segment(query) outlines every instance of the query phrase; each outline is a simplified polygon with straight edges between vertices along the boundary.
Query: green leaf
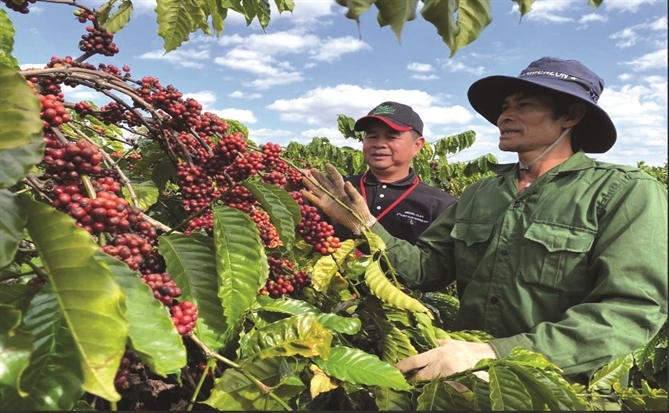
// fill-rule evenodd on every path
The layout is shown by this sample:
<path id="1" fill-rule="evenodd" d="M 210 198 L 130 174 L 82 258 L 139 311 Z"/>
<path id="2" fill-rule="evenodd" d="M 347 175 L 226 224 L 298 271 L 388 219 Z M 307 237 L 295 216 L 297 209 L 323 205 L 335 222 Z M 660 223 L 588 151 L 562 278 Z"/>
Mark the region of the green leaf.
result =
<path id="1" fill-rule="evenodd" d="M 503 410 L 532 411 L 531 397 L 524 385 L 514 373 L 507 368 L 491 365 L 488 370 L 489 376 L 490 397 L 492 410 Z"/>
<path id="2" fill-rule="evenodd" d="M 634 364 L 634 358 L 632 354 L 628 354 L 614 360 L 598 370 L 593 376 L 588 385 L 589 391 L 597 390 L 602 391 L 611 391 L 615 383 L 620 383 L 621 378 L 627 375 Z"/>
<path id="3" fill-rule="evenodd" d="M 81 370 L 79 354 L 59 306 L 56 295 L 49 286 L 45 286 L 35 297 L 24 319 L 25 329 L 35 337 L 30 363 L 21 376 L 21 390 L 28 394 L 23 398 L 16 392 L 3 396 L 3 408 L 9 411 L 67 411 L 71 409 L 83 393 L 82 385 L 83 375 Z"/>
<path id="4" fill-rule="evenodd" d="M 343 381 L 349 382 L 355 384 L 373 386 L 386 386 L 396 390 L 408 390 L 412 388 L 398 369 L 391 365 L 378 359 L 375 355 L 367 353 L 360 349 L 341 346 L 335 346 L 331 348 L 328 360 L 323 360 L 315 357 L 314 361 L 319 367 L 329 375 Z"/>
<path id="5" fill-rule="evenodd" d="M 375 1 L 376 0 L 337 0 L 337 3 L 343 6 L 348 8 L 346 15 L 347 18 L 355 20 L 359 23 L 359 16 L 363 13 L 368 10 Z"/>
<path id="6" fill-rule="evenodd" d="M 413 407 L 411 403 L 411 396 L 405 392 L 396 391 L 386 386 L 375 386 L 372 390 L 374 395 L 374 399 L 379 411 L 412 411 Z"/>
<path id="7" fill-rule="evenodd" d="M 130 20 L 131 15 L 133 12 L 133 3 L 129 0 L 124 0 L 119 6 L 117 10 L 104 22 L 103 27 L 107 30 L 113 33 L 116 33 L 122 29 Z"/>
<path id="8" fill-rule="evenodd" d="M 43 123 L 40 117 L 41 106 L 40 101 L 28 85 L 26 79 L 14 70 L 0 64 L 0 151 L 15 148 L 29 144 L 37 137 L 41 138 Z"/>
<path id="9" fill-rule="evenodd" d="M 451 56 L 458 50 L 469 44 L 478 38 L 482 32 L 492 21 L 490 0 L 461 0 L 458 12 L 458 26 L 460 30 L 455 40 L 455 49 L 452 49 Z"/>
<path id="10" fill-rule="evenodd" d="M 21 322 L 21 313 L 18 309 L 0 304 L 0 367 L 0 391 L 4 385 L 18 391 L 20 376 L 28 365 L 30 356 L 32 349 L 33 338 L 31 334 L 17 329 Z M 3 402 L 3 411 L 4 409 L 4 400 Z"/>
<path id="11" fill-rule="evenodd" d="M 531 7 L 535 0 L 511 0 L 514 2 L 518 4 L 518 6 L 521 18 L 531 11 L 533 7 Z M 593 0 L 589 0 L 590 2 Z"/>
<path id="12" fill-rule="evenodd" d="M 258 303 L 262 308 L 263 310 L 293 315 L 304 314 L 318 315 L 322 312 L 317 308 L 305 301 L 289 298 L 272 298 L 268 296 L 260 295 L 257 298 Z"/>
<path id="13" fill-rule="evenodd" d="M 359 318 L 345 317 L 330 313 L 323 313 L 316 316 L 317 322 L 322 325 L 325 329 L 339 333 L 351 335 L 357 334 L 361 328 L 361 322 Z"/>
<path id="14" fill-rule="evenodd" d="M 429 310 L 417 300 L 403 292 L 389 281 L 380 266 L 379 261 L 375 259 L 367 268 L 365 275 L 365 283 L 370 287 L 370 292 L 385 302 L 398 308 L 420 313 L 425 313 L 431 318 L 433 317 Z"/>
<path id="15" fill-rule="evenodd" d="M 258 182 L 243 181 L 241 185 L 249 190 L 258 201 L 264 210 L 269 214 L 271 222 L 275 227 L 287 251 L 292 251 L 295 241 L 295 228 L 302 218 L 300 208 L 297 203 L 287 191 L 274 185 Z"/>
<path id="16" fill-rule="evenodd" d="M 111 401 L 119 401 L 120 397 L 113 384 L 114 378 L 124 352 L 128 333 L 128 323 L 124 316 L 125 304 L 125 297 L 108 266 L 96 259 L 95 254 L 98 248 L 87 231 L 74 225 L 74 219 L 50 206 L 34 201 L 27 196 L 21 195 L 21 203 L 28 213 L 28 221 L 27 228 L 45 267 L 48 275 L 48 281 L 57 296 L 59 305 L 81 357 L 84 379 L 83 387 L 87 391 Z"/>
<path id="17" fill-rule="evenodd" d="M 4 9 L 0 9 L 0 64 L 3 64 L 15 70 L 19 70 L 19 65 L 17 60 L 12 54 L 14 43 L 15 30 L 11 20 Z"/>
<path id="18" fill-rule="evenodd" d="M 255 383 L 238 371 L 231 368 L 226 370 L 220 378 L 216 379 L 209 398 L 202 403 L 223 411 L 259 411 L 284 410 L 283 406 L 271 398 L 262 393 Z M 287 377 L 282 366 L 286 360 L 282 358 L 276 359 L 264 359 L 253 363 L 249 363 L 244 366 L 244 371 L 270 388 L 281 400 L 288 400 L 302 392 L 306 386 L 290 379 L 295 376 L 297 363 L 292 363 L 291 376 Z"/>
<path id="19" fill-rule="evenodd" d="M 328 359 L 332 338 L 332 334 L 327 330 L 310 314 L 304 314 L 277 321 L 256 330 L 251 331 L 242 352 L 244 359 L 283 357 L 298 355 L 305 357 L 319 356 L 324 359 Z"/>
<path id="20" fill-rule="evenodd" d="M 129 322 L 129 329 L 130 347 L 149 368 L 155 374 L 166 377 L 169 372 L 179 369 L 186 365 L 186 350 L 181 337 L 175 327 L 165 306 L 153 296 L 151 288 L 143 282 L 138 273 L 130 269 L 125 263 L 102 252 L 97 252 L 96 257 L 107 264 L 115 276 L 117 281 L 124 291 L 126 296 L 126 316 Z"/>
<path id="21" fill-rule="evenodd" d="M 224 313 L 229 323 L 228 327 L 229 331 L 235 323 L 242 319 L 242 315 L 251 308 L 256 299 L 259 289 L 264 286 L 269 274 L 269 267 L 263 246 L 260 240 L 257 228 L 249 215 L 236 209 L 225 206 L 217 206 L 212 209 L 213 213 L 214 238 L 216 255 L 215 256 L 216 269 L 220 283 L 218 295 L 224 307 Z"/>
<path id="22" fill-rule="evenodd" d="M 502 364 L 507 368 L 515 373 L 518 378 L 522 381 L 529 392 L 535 392 L 540 395 L 541 401 L 546 403 L 551 410 L 559 411 L 574 410 L 586 410 L 586 405 L 579 397 L 569 383 L 559 374 L 553 371 L 531 366 L 517 364 L 512 362 Z"/>
<path id="23" fill-rule="evenodd" d="M 415 12 L 417 4 L 417 1 L 409 0 L 376 0 L 374 3 L 379 11 L 378 16 L 378 20 L 381 27 L 388 24 L 396 36 L 399 43 L 401 43 L 401 34 L 404 23 L 413 16 L 415 17 Z"/>
<path id="24" fill-rule="evenodd" d="M 2 284 L 2 288 L 0 288 L 0 305 L 7 305 L 19 309 L 22 313 L 26 312 L 34 295 L 39 291 L 39 289 L 20 284 Z"/>
<path id="25" fill-rule="evenodd" d="M 45 142 L 41 133 L 31 135 L 31 141 L 27 144 L 12 149 L 0 150 L 0 189 L 10 187 L 14 185 L 22 178 L 26 176 L 35 165 L 41 162 L 44 155 Z M 4 130 L 7 118 L 0 109 L 0 130 Z"/>
<path id="26" fill-rule="evenodd" d="M 227 9 L 223 6 L 222 2 L 214 0 L 206 0 L 205 6 L 204 4 L 203 7 L 207 7 L 208 13 L 211 17 L 212 22 L 212 26 L 215 30 L 215 34 L 218 38 L 221 34 L 225 26 L 224 21 L 227 16 Z"/>
<path id="27" fill-rule="evenodd" d="M 166 183 L 171 180 L 174 182 L 177 182 L 176 175 L 176 169 L 171 161 L 165 161 L 157 164 L 153 169 L 151 174 L 151 178 L 157 188 L 159 192 L 164 190 Z"/>
<path id="28" fill-rule="evenodd" d="M 198 319 L 194 330 L 198 337 L 210 348 L 218 350 L 225 345 L 224 335 L 228 327 L 223 312 L 223 307 L 217 293 L 219 287 L 215 262 L 214 253 L 206 243 L 194 235 L 188 236 L 177 233 L 163 235 L 158 238 L 158 248 L 166 263 L 167 270 L 182 290 L 181 300 L 190 300 L 198 306 Z"/>
<path id="29" fill-rule="evenodd" d="M 292 12 L 294 8 L 295 5 L 293 0 L 275 0 L 275 5 L 276 5 L 279 12 L 280 13 L 285 12 L 283 11 L 288 11 Z"/>
<path id="30" fill-rule="evenodd" d="M 23 230 L 27 221 L 27 215 L 25 211 L 20 208 L 20 203 L 17 196 L 5 189 L 0 189 L 0 216 L 3 218 L 0 221 L 0 269 L 5 268 L 11 264 L 18 249 L 19 244 L 23 237 Z"/>
<path id="31" fill-rule="evenodd" d="M 538 411 L 545 410 L 546 405 L 550 411 L 561 411 L 572 410 L 571 399 L 566 393 L 570 388 L 566 381 L 561 386 L 549 378 L 546 372 L 539 369 L 520 365 L 514 363 L 510 363 L 505 366 L 514 373 L 522 382 L 531 396 L 533 403 L 532 411 Z"/>
<path id="32" fill-rule="evenodd" d="M 131 185 L 137 197 L 138 204 L 138 208 L 143 211 L 146 211 L 153 205 L 157 202 L 159 195 L 159 191 L 157 185 L 152 181 L 146 181 L 141 183 Z M 122 187 L 123 194 L 126 199 L 130 199 L 130 194 L 126 187 Z"/>
<path id="33" fill-rule="evenodd" d="M 157 0 L 155 11 L 157 15 L 156 21 L 158 24 L 158 35 L 164 39 L 164 48 L 166 53 L 176 49 L 185 41 L 187 41 L 191 32 L 191 20 L 183 1 L 179 0 Z"/>
<path id="34" fill-rule="evenodd" d="M 405 334 L 386 319 L 372 315 L 371 318 L 376 325 L 381 335 L 381 339 L 378 345 L 382 353 L 382 360 L 388 362 L 393 363 L 419 353 L 415 349 L 410 340 Z"/>
<path id="35" fill-rule="evenodd" d="M 440 35 L 451 51 L 451 57 L 457 51 L 456 38 L 458 36 L 460 29 L 454 19 L 454 15 L 458 10 L 458 6 L 459 0 L 424 0 L 424 5 L 421 11 L 422 16 L 429 22 L 433 24 L 437 29 L 438 34 Z"/>
<path id="36" fill-rule="evenodd" d="M 312 287 L 317 291 L 322 292 L 327 291 L 331 283 L 333 276 L 338 273 L 338 267 L 332 255 L 327 255 L 319 258 L 315 264 L 311 275 Z"/>
<path id="37" fill-rule="evenodd" d="M 474 405 L 461 393 L 449 384 L 439 380 L 435 380 L 424 386 L 420 394 L 417 398 L 417 406 L 416 410 L 421 411 L 465 411 L 476 410 Z"/>

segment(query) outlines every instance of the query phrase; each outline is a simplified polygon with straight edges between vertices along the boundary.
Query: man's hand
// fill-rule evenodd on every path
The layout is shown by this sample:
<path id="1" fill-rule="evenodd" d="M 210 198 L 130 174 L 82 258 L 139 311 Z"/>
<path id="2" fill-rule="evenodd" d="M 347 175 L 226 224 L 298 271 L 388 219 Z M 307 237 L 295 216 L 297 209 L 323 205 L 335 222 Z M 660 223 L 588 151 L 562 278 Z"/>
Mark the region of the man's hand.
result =
<path id="1" fill-rule="evenodd" d="M 303 196 L 311 203 L 319 208 L 331 218 L 348 228 L 355 234 L 360 234 L 363 226 L 370 227 L 376 223 L 376 219 L 370 212 L 364 199 L 350 182 L 345 182 L 343 178 L 336 168 L 330 164 L 325 165 L 328 176 L 323 175 L 318 169 L 312 168 L 310 171 L 313 178 L 324 188 L 324 192 L 308 178 L 303 178 L 303 183 L 307 189 L 301 191 Z M 349 210 L 340 204 L 334 199 L 328 195 L 325 191 L 329 192 L 351 210 Z"/>
<path id="2" fill-rule="evenodd" d="M 490 345 L 486 343 L 474 343 L 450 339 L 443 341 L 439 341 L 440 346 L 423 353 L 409 357 L 396 363 L 395 366 L 405 374 L 410 374 L 406 379 L 413 380 L 430 380 L 435 378 L 448 376 L 474 367 L 480 360 L 489 358 L 496 359 L 497 355 Z"/>

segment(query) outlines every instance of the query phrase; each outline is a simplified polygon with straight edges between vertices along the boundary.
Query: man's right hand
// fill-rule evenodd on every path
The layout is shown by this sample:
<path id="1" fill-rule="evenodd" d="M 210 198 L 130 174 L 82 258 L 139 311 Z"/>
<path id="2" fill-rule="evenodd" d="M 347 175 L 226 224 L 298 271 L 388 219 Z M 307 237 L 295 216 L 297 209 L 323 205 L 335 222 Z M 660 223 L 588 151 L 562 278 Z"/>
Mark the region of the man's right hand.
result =
<path id="1" fill-rule="evenodd" d="M 370 212 L 364 199 L 351 183 L 344 180 L 335 167 L 330 164 L 325 165 L 328 176 L 323 175 L 319 170 L 314 168 L 310 169 L 311 175 L 323 190 L 308 178 L 303 178 L 303 183 L 307 189 L 301 190 L 302 194 L 306 199 L 325 213 L 331 218 L 348 228 L 355 234 L 360 234 L 364 226 L 369 228 L 376 223 L 376 219 Z M 328 193 L 338 199 L 345 207 L 332 198 Z"/>

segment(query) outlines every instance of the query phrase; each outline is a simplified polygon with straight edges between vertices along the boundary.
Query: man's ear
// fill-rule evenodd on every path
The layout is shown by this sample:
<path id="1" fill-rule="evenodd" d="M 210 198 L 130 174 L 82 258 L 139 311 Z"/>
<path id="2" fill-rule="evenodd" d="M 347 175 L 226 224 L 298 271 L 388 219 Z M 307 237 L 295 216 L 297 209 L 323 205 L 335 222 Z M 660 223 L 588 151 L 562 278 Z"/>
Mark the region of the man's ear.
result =
<path id="1" fill-rule="evenodd" d="M 421 136 L 416 139 L 415 138 L 414 145 L 415 151 L 414 155 L 420 152 L 420 151 L 423 147 L 425 143 L 425 138 L 422 136 Z"/>
<path id="2" fill-rule="evenodd" d="M 575 126 L 577 124 L 583 119 L 587 111 L 585 104 L 581 103 L 573 103 L 569 108 L 566 115 L 564 127 L 566 128 Z"/>

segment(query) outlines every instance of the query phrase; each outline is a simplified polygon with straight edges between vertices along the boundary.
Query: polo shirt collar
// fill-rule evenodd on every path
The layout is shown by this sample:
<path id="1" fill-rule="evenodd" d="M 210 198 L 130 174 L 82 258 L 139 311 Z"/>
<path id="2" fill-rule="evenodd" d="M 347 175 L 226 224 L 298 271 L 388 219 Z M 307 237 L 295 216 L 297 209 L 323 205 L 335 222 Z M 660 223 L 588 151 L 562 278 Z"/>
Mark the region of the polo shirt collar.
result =
<path id="1" fill-rule="evenodd" d="M 410 186 L 414 183 L 416 175 L 413 169 L 414 168 L 410 168 L 409 173 L 405 178 L 392 182 L 386 184 L 392 185 L 398 187 Z M 378 185 L 382 183 L 372 172 L 371 170 L 366 171 L 365 183 L 371 185 Z"/>

